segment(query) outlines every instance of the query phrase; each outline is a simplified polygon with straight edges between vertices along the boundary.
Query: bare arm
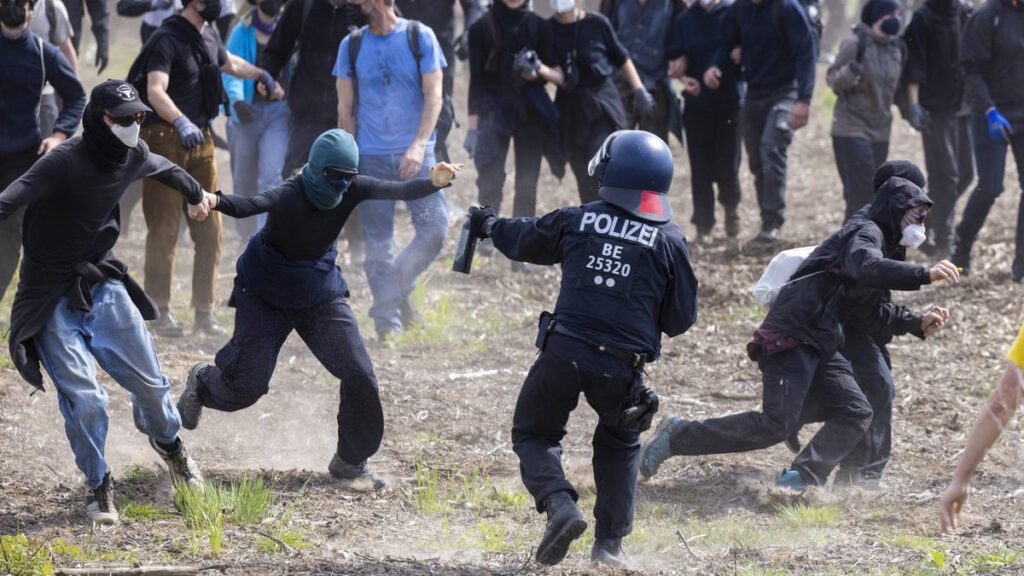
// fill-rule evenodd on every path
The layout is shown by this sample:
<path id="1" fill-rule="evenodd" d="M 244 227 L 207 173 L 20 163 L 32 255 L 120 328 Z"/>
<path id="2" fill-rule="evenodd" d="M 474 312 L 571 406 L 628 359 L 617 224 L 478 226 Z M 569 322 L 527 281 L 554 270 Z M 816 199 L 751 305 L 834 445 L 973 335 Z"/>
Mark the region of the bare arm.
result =
<path id="1" fill-rule="evenodd" d="M 1021 370 L 1012 363 L 1008 363 L 998 384 L 982 409 L 977 421 L 968 438 L 967 444 L 957 466 L 950 484 L 940 499 L 940 514 L 941 530 L 946 531 L 956 529 L 957 517 L 968 496 L 971 477 L 987 452 L 999 437 L 1017 410 L 1021 397 L 1022 377 Z"/>
<path id="2" fill-rule="evenodd" d="M 57 47 L 65 57 L 73 70 L 78 71 L 78 62 L 77 53 L 72 42 L 71 38 L 67 38 Z"/>
<path id="3" fill-rule="evenodd" d="M 643 88 L 643 84 L 631 59 L 628 59 L 622 66 L 620 69 L 628 84 L 633 91 Z"/>
<path id="4" fill-rule="evenodd" d="M 546 81 L 554 84 L 561 87 L 564 83 L 564 75 L 562 69 L 558 66 L 550 67 L 542 63 L 541 64 L 537 74 Z"/>
<path id="5" fill-rule="evenodd" d="M 241 58 L 230 52 L 227 52 L 227 61 L 220 69 L 225 73 L 240 79 L 258 80 L 262 77 L 263 70 L 253 65 Z"/>
<path id="6" fill-rule="evenodd" d="M 336 89 L 338 98 L 338 127 L 354 135 L 356 132 L 356 124 L 353 110 L 354 96 L 353 86 L 351 80 L 337 76 L 336 83 Z"/>
<path id="7" fill-rule="evenodd" d="M 184 115 L 181 111 L 175 104 L 167 93 L 169 81 L 169 76 L 166 72 L 154 70 L 147 73 L 147 94 L 150 104 L 159 117 L 169 124 L 173 124 L 175 120 Z"/>
<path id="8" fill-rule="evenodd" d="M 416 135 L 400 162 L 399 175 L 402 179 L 410 179 L 419 173 L 422 167 L 426 144 L 434 130 L 442 107 L 442 70 L 438 70 L 422 74 L 422 88 L 424 96 L 424 105 Z M 341 106 L 339 96 L 339 107 Z"/>

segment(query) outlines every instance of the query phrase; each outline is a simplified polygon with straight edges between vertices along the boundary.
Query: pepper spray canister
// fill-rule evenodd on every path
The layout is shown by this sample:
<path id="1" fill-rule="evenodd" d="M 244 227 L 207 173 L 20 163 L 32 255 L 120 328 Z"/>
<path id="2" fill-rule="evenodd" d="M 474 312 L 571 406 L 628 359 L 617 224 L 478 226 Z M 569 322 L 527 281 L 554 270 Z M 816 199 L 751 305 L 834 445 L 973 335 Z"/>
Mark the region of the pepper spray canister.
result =
<path id="1" fill-rule="evenodd" d="M 452 268 L 453 271 L 468 274 L 470 273 L 478 240 L 471 232 L 470 221 L 468 217 L 462 227 L 460 237 L 456 249 L 455 257 Z"/>

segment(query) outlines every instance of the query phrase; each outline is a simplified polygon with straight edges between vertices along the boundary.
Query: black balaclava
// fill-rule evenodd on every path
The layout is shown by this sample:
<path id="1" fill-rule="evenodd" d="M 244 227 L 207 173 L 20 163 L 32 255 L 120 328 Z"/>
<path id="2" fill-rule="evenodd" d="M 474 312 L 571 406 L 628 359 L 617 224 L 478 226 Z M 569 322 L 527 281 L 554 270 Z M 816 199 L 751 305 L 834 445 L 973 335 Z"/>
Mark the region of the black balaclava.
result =
<path id="1" fill-rule="evenodd" d="M 114 135 L 104 120 L 102 111 L 94 108 L 91 102 L 87 105 L 83 118 L 83 138 L 89 158 L 101 172 L 114 172 L 125 164 L 130 149 Z"/>

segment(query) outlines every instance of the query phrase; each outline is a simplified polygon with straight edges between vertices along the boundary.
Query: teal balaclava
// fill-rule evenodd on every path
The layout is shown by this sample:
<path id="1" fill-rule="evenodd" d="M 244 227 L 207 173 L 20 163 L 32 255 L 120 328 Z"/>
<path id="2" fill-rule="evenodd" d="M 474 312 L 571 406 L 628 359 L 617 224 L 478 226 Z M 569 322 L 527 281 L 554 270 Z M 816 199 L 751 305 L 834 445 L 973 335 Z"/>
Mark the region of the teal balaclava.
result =
<path id="1" fill-rule="evenodd" d="M 352 135 L 342 129 L 331 129 L 320 135 L 311 148 L 308 162 L 302 169 L 301 178 L 304 191 L 307 197 L 313 205 L 322 210 L 330 210 L 337 206 L 341 201 L 347 185 L 340 189 L 331 185 L 323 175 L 324 169 L 329 167 L 348 172 L 357 172 L 359 157 L 358 147 Z"/>

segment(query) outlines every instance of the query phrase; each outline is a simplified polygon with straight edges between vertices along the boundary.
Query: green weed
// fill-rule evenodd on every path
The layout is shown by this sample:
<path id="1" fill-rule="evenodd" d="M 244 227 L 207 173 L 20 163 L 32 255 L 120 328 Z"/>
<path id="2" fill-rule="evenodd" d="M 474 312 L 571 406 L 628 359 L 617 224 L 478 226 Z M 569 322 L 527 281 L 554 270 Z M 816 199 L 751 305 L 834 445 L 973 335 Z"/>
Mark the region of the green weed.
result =
<path id="1" fill-rule="evenodd" d="M 223 531 L 225 511 L 230 507 L 230 493 L 214 483 L 206 483 L 204 491 L 200 492 L 185 482 L 177 481 L 175 485 L 175 505 L 181 514 L 190 530 L 190 537 L 193 553 L 198 554 L 200 548 L 202 536 L 206 536 L 209 542 L 210 550 L 213 555 L 218 555 L 222 549 L 223 541 Z"/>
<path id="2" fill-rule="evenodd" d="M 52 557 L 57 560 L 70 560 L 76 562 L 99 562 L 116 563 L 138 565 L 140 561 L 139 557 L 131 552 L 117 551 L 106 552 L 95 548 L 68 544 L 61 539 L 55 539 L 47 545 Z"/>
<path id="3" fill-rule="evenodd" d="M 522 492 L 506 490 L 495 486 L 490 478 L 476 470 L 466 474 L 449 472 L 443 473 L 437 468 L 427 466 L 420 462 L 416 463 L 416 484 L 414 488 L 414 504 L 417 510 L 425 514 L 448 513 L 454 506 L 473 509 L 496 510 L 519 510 L 531 508 L 532 504 L 529 496 Z"/>
<path id="4" fill-rule="evenodd" d="M 416 509 L 425 514 L 432 514 L 446 512 L 451 508 L 441 492 L 440 483 L 440 474 L 439 469 L 424 467 L 419 461 L 416 465 L 416 485 L 414 489 L 414 501 Z"/>
<path id="5" fill-rule="evenodd" d="M 498 553 L 512 551 L 506 540 L 507 530 L 502 524 L 487 522 L 482 520 L 478 522 L 479 540 L 479 544 L 484 552 Z"/>
<path id="6" fill-rule="evenodd" d="M 146 503 L 133 503 L 128 501 L 127 498 L 120 498 L 116 504 L 116 508 L 119 512 L 120 518 L 129 523 L 135 522 L 154 521 L 173 518 L 175 515 L 169 510 Z"/>
<path id="7" fill-rule="evenodd" d="M 51 556 L 44 543 L 30 542 L 24 534 L 19 533 L 15 535 L 0 535 L 0 573 L 15 576 L 50 576 L 54 573 Z"/>
<path id="8" fill-rule="evenodd" d="M 939 541 L 931 537 L 902 533 L 896 533 L 895 535 L 881 538 L 881 542 L 891 547 L 900 548 L 924 552 L 933 549 L 937 549 L 942 545 Z"/>
<path id="9" fill-rule="evenodd" d="M 776 507 L 776 514 L 786 525 L 792 528 L 810 528 L 836 526 L 842 518 L 842 510 L 836 506 L 829 505 L 821 506 L 811 506 L 804 504 L 797 504 L 793 505 L 784 505 Z"/>
<path id="10" fill-rule="evenodd" d="M 313 546 L 300 532 L 284 528 L 275 531 L 272 534 L 276 539 L 281 541 L 293 550 L 298 551 L 309 549 Z M 283 546 L 272 538 L 262 537 L 257 542 L 257 548 L 261 553 L 268 554 L 276 554 L 286 552 Z"/>
<path id="11" fill-rule="evenodd" d="M 229 521 L 238 524 L 248 525 L 260 523 L 266 516 L 273 502 L 273 493 L 262 476 L 250 476 L 246 475 L 238 484 L 231 486 L 230 501 L 230 510 Z"/>
<path id="12" fill-rule="evenodd" d="M 997 571 L 1016 564 L 1020 558 L 1020 552 L 1004 549 L 1000 549 L 993 551 L 980 553 L 972 556 L 967 560 L 967 566 L 970 571 L 974 573 L 981 573 Z"/>

